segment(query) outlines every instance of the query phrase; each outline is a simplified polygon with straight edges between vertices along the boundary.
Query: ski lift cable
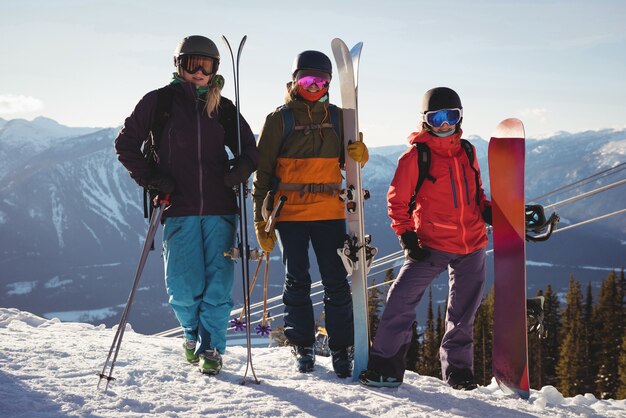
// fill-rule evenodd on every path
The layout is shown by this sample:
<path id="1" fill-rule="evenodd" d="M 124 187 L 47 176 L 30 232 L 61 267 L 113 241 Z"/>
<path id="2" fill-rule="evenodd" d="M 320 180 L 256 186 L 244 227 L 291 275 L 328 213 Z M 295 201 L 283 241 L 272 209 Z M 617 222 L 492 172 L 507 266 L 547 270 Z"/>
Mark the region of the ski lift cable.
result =
<path id="1" fill-rule="evenodd" d="M 621 163 L 611 168 L 601 171 L 589 176 L 572 183 L 560 187 L 552 191 L 548 192 L 544 194 L 530 199 L 529 201 L 536 201 L 545 198 L 554 194 L 558 194 L 563 191 L 567 189 L 583 185 L 595 180 L 597 180 L 602 177 L 604 177 L 618 173 L 622 170 L 626 169 L 626 161 L 625 163 Z"/>
<path id="2" fill-rule="evenodd" d="M 544 209 L 552 208 L 554 207 L 561 206 L 573 203 L 579 200 L 581 200 L 596 194 L 610 189 L 621 185 L 626 183 L 626 179 L 624 179 L 619 181 L 612 183 L 608 185 L 597 188 L 588 192 L 585 192 L 580 194 L 558 202 L 544 206 Z"/>

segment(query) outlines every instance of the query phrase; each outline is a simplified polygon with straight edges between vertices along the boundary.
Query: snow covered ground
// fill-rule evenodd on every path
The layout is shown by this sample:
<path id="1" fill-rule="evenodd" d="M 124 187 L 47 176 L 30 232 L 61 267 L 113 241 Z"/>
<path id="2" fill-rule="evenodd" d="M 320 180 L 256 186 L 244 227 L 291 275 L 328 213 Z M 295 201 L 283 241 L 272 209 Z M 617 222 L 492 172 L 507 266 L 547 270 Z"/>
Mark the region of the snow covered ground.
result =
<path id="1" fill-rule="evenodd" d="M 315 370 L 312 374 L 299 374 L 293 370 L 290 352 L 288 348 L 253 348 L 254 366 L 262 384 L 240 384 L 246 365 L 246 351 L 244 347 L 229 347 L 225 356 L 223 372 L 217 377 L 204 376 L 183 360 L 180 339 L 143 335 L 127 330 L 113 375 L 117 378 L 106 393 L 96 389 L 98 378 L 114 335 L 114 329 L 80 323 L 63 323 L 56 319 L 48 320 L 14 309 L 0 308 L 0 417 L 174 417 L 292 417 L 309 416 L 330 418 L 345 417 L 626 417 L 626 400 L 599 400 L 590 394 L 565 399 L 553 386 L 532 391 L 529 401 L 520 400 L 503 394 L 494 383 L 471 392 L 455 391 L 438 379 L 407 372 L 404 385 L 396 389 L 371 389 L 334 376 L 329 358 L 319 358 Z"/>

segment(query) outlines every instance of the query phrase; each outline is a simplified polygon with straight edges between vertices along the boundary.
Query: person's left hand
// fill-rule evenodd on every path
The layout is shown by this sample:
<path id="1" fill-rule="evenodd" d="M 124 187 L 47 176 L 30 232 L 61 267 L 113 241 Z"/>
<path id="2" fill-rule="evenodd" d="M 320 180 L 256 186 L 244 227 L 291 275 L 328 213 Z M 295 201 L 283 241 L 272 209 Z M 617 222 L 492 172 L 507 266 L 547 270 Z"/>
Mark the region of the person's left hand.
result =
<path id="1" fill-rule="evenodd" d="M 224 183 L 226 186 L 231 188 L 242 183 L 246 182 L 251 173 L 248 165 L 245 159 L 239 159 L 228 172 L 224 175 Z"/>
<path id="2" fill-rule="evenodd" d="M 363 143 L 363 135 L 360 131 L 359 136 L 359 140 L 355 142 L 350 143 L 347 148 L 347 151 L 350 157 L 355 161 L 361 163 L 362 168 L 366 164 L 369 159 L 369 154 L 367 146 Z"/>

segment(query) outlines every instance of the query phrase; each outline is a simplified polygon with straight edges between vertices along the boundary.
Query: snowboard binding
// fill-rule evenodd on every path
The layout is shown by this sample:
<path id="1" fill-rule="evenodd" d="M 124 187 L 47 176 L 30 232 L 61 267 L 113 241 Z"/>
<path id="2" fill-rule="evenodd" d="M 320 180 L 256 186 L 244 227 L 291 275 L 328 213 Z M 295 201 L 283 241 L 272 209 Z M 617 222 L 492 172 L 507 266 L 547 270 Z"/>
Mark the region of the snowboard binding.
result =
<path id="1" fill-rule="evenodd" d="M 544 296 L 538 296 L 528 299 L 527 300 L 528 333 L 529 335 L 536 334 L 539 339 L 543 339 L 547 338 L 547 331 L 543 323 L 544 319 L 544 312 L 543 308 L 544 302 Z"/>
<path id="2" fill-rule="evenodd" d="M 547 241 L 556 228 L 560 218 L 554 211 L 547 219 L 544 212 L 544 207 L 541 205 L 525 205 L 526 239 L 527 241 L 536 242 Z"/>

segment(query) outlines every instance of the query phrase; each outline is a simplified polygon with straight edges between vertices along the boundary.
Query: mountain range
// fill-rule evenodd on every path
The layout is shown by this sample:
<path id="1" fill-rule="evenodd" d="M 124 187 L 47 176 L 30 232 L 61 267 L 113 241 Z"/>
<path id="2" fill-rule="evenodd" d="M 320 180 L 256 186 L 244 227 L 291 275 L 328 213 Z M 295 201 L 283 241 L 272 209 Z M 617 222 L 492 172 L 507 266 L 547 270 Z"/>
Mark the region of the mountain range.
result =
<path id="1" fill-rule="evenodd" d="M 0 119 L 0 267 L 0 306 L 17 308 L 50 318 L 111 325 L 116 323 L 127 299 L 147 227 L 143 214 L 142 192 L 116 158 L 113 144 L 118 128 L 70 128 L 40 116 L 32 121 Z M 536 203 L 550 205 L 626 178 L 623 165 L 626 160 L 626 130 L 607 130 L 574 133 L 563 132 L 541 140 L 528 139 L 526 143 L 526 191 L 527 201 L 606 170 L 606 174 L 543 198 L 534 199 Z M 546 243 L 530 243 L 527 247 L 528 294 L 533 293 L 550 283 L 558 292 L 565 292 L 571 274 L 583 283 L 599 284 L 611 270 L 618 270 L 626 264 L 626 217 L 622 214 L 557 233 Z M 409 144 L 370 149 L 370 160 L 363 170 L 364 182 L 372 197 L 366 203 L 366 227 L 379 251 L 379 258 L 399 250 L 397 239 L 389 227 L 385 197 L 399 157 Z M 163 280 L 159 237 L 148 260 L 133 307 L 130 320 L 137 331 L 151 333 L 175 327 L 176 321 L 167 303 Z M 622 185 L 581 200 L 556 206 L 564 227 L 626 208 L 626 194 Z M 272 257 L 269 296 L 280 295 L 283 283 L 283 272 L 277 250 Z M 478 137 L 469 137 L 476 149 L 483 176 L 483 185 L 488 193 L 487 141 Z M 433 300 L 438 303 L 445 299 L 448 279 L 442 276 L 433 283 Z M 241 304 L 241 280 L 237 278 L 233 297 L 236 305 Z M 252 301 L 260 300 L 262 291 L 257 285 Z M 320 278 L 312 261 L 313 280 Z M 381 282 L 382 273 L 371 278 Z M 402 263 L 398 260 L 389 267 Z"/>

